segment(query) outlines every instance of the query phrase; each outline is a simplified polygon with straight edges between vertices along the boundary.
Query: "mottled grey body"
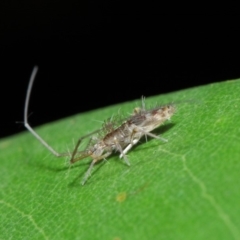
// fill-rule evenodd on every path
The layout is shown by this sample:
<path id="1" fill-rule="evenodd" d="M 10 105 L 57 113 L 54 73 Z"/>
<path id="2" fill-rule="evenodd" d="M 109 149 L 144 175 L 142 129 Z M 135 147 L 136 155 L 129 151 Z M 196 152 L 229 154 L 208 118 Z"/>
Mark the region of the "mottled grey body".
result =
<path id="1" fill-rule="evenodd" d="M 102 129 L 105 133 L 104 137 L 100 137 L 103 135 L 101 133 L 97 134 L 100 136 L 95 136 L 91 138 L 88 147 L 83 151 L 77 153 L 77 149 L 82 139 L 79 142 L 76 146 L 74 152 L 72 156 L 71 161 L 73 163 L 82 159 L 88 156 L 92 157 L 93 160 L 84 178 L 83 183 L 84 184 L 91 172 L 93 165 L 97 162 L 109 156 L 114 152 L 120 152 L 120 158 L 124 157 L 123 158 L 127 165 L 130 165 L 126 153 L 140 140 L 142 136 L 148 136 L 166 141 L 166 140 L 150 132 L 155 129 L 167 120 L 173 115 L 175 108 L 171 105 L 159 107 L 149 110 L 145 110 L 145 108 L 136 108 L 133 115 L 126 120 L 118 127 L 114 128 L 114 122 L 108 121 L 104 124 Z"/>

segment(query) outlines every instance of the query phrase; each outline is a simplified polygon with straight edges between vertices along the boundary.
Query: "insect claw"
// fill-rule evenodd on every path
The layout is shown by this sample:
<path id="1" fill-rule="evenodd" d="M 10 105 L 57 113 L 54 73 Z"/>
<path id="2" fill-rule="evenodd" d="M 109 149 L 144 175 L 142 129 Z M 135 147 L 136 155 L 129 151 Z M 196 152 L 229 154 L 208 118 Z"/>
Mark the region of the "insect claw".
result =
<path id="1" fill-rule="evenodd" d="M 83 179 L 81 183 L 83 185 L 85 185 L 85 183 L 91 174 L 90 174 L 88 170 L 87 172 Z"/>
<path id="2" fill-rule="evenodd" d="M 168 142 L 168 139 L 167 139 L 160 137 L 159 136 L 159 140 L 163 141 L 164 142 Z"/>

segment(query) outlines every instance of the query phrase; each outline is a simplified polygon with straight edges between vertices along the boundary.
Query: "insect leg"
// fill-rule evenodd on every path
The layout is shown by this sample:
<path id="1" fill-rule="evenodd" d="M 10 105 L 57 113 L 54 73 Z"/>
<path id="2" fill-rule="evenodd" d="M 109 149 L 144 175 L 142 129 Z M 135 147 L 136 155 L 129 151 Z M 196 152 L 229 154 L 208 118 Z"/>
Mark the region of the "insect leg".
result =
<path id="1" fill-rule="evenodd" d="M 108 152 L 96 158 L 94 158 L 89 167 L 82 181 L 82 184 L 83 186 L 91 174 L 91 171 L 94 165 L 94 164 L 103 159 L 109 157 L 107 156 L 111 155 L 112 152 Z"/>
<path id="2" fill-rule="evenodd" d="M 30 97 L 32 89 L 33 83 L 35 79 L 38 69 L 37 65 L 36 67 L 35 65 L 31 74 L 29 83 L 26 96 L 24 111 L 24 125 L 32 134 L 32 135 L 54 155 L 57 157 L 60 157 L 70 155 L 67 153 L 59 153 L 53 149 L 50 145 L 37 134 L 29 124 L 28 121 L 28 109 Z"/>
<path id="3" fill-rule="evenodd" d="M 38 141 L 54 155 L 57 157 L 67 156 L 71 156 L 71 163 L 75 162 L 74 159 L 74 155 L 75 157 L 78 148 L 80 144 L 83 139 L 88 137 L 94 134 L 99 131 L 100 131 L 100 129 L 93 132 L 84 136 L 79 139 L 77 144 L 73 152 L 74 153 L 59 153 L 52 148 L 39 134 L 37 134 L 29 124 L 28 121 L 28 110 L 30 98 L 31 93 L 33 85 L 38 69 L 37 65 L 36 67 L 35 65 L 31 74 L 29 83 L 28 87 L 25 101 L 24 114 L 24 125 L 32 134 Z M 84 154 L 82 154 L 81 159 L 86 155 L 86 153 Z"/>
<path id="4" fill-rule="evenodd" d="M 135 145 L 139 140 L 140 139 L 135 139 L 132 141 L 133 142 L 129 144 L 123 151 L 120 155 L 119 157 L 121 158 Z"/>
<path id="5" fill-rule="evenodd" d="M 82 137 L 78 139 L 77 144 L 76 144 L 70 160 L 70 163 L 73 163 L 79 160 L 85 158 L 83 157 L 78 158 L 78 157 L 74 159 L 75 156 L 77 152 L 78 148 L 81 143 L 82 140 L 100 131 L 100 130 L 101 129 L 97 130 L 86 135 L 85 135 Z M 92 138 L 89 140 L 89 144 L 91 142 Z M 91 154 L 87 154 L 86 157 L 90 155 Z"/>
<path id="6" fill-rule="evenodd" d="M 136 131 L 134 132 L 142 132 L 145 136 L 149 136 L 160 140 L 164 142 L 168 142 L 168 140 L 164 138 L 158 136 L 152 133 L 147 132 L 142 129 L 143 128 L 136 127 Z M 122 151 L 119 157 L 121 158 L 125 156 L 124 155 L 139 141 L 139 138 L 135 138 L 137 139 L 133 139 L 129 145 Z"/>
<path id="7" fill-rule="evenodd" d="M 120 158 L 122 158 L 123 157 L 125 162 L 129 167 L 130 165 L 130 163 L 127 157 L 122 148 L 120 144 L 115 140 L 115 144 L 117 148 L 117 149 L 120 153 Z"/>

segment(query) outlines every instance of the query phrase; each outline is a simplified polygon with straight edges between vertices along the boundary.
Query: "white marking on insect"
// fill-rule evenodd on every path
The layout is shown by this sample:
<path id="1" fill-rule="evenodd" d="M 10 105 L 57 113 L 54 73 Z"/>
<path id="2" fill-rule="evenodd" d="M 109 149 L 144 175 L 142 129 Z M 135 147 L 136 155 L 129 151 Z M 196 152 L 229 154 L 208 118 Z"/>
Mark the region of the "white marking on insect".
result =
<path id="1" fill-rule="evenodd" d="M 70 156 L 70 163 L 72 164 L 87 157 L 91 157 L 92 161 L 82 181 L 82 185 L 84 185 L 91 173 L 93 166 L 99 161 L 106 158 L 114 152 L 119 152 L 120 156 L 119 157 L 124 159 L 125 163 L 130 166 L 130 164 L 126 154 L 134 145 L 138 143 L 142 136 L 155 138 L 167 142 L 167 140 L 156 135 L 151 132 L 162 124 L 172 116 L 175 110 L 174 106 L 168 105 L 154 108 L 150 110 L 145 110 L 145 99 L 142 97 L 142 107 L 136 108 L 134 109 L 134 113 L 124 121 L 118 121 L 112 118 L 104 122 L 102 128 L 84 136 L 79 139 L 72 153 L 59 153 L 52 148 L 45 140 L 35 132 L 28 122 L 28 108 L 32 86 L 38 70 L 38 66 L 35 66 L 32 72 L 27 90 L 24 113 L 24 125 L 40 143 L 44 145 L 51 153 L 57 157 Z M 88 138 L 90 137 L 89 142 L 85 150 L 79 151 L 78 149 L 83 139 Z"/>

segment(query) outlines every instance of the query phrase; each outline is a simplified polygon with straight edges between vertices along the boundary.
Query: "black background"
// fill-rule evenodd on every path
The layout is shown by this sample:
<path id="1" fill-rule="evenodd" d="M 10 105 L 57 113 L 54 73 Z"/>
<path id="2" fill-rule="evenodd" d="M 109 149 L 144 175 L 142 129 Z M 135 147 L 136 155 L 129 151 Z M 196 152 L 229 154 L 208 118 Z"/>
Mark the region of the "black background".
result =
<path id="1" fill-rule="evenodd" d="M 33 66 L 38 64 L 39 70 L 34 86 L 30 103 L 30 122 L 34 126 L 77 113 L 132 99 L 164 93 L 213 82 L 236 78 L 240 78 L 239 41 L 240 26 L 238 16 L 198 15 L 161 15 L 156 8 L 148 15 L 132 10 L 127 12 L 125 7 L 114 6 L 105 2 L 87 2 L 69 1 L 68 3 L 59 1 L 53 2 L 42 1 L 26 2 L 9 1 L 1 6 L 0 23 L 0 45 L 1 49 L 0 88 L 1 115 L 0 138 L 25 130 L 22 125 L 14 122 L 23 120 L 23 110 L 27 85 Z"/>

